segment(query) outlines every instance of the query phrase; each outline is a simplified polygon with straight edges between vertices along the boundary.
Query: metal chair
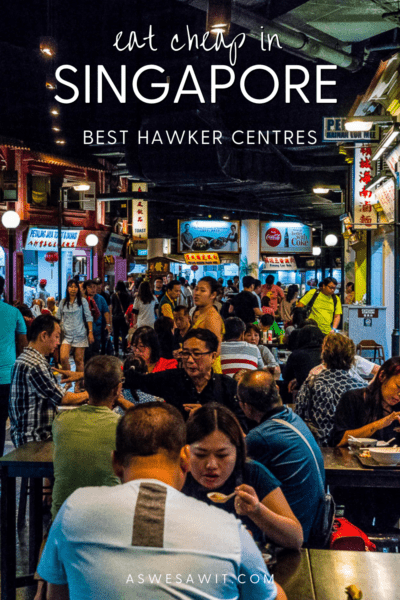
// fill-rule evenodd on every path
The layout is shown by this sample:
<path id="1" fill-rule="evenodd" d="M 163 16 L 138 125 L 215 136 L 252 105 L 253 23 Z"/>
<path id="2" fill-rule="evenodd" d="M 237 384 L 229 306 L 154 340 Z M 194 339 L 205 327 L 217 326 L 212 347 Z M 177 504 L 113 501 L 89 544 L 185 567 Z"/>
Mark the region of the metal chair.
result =
<path id="1" fill-rule="evenodd" d="M 378 344 L 373 340 L 361 340 L 357 345 L 356 350 L 356 354 L 374 362 L 381 365 L 385 362 L 385 357 L 384 350 L 382 345 Z"/>

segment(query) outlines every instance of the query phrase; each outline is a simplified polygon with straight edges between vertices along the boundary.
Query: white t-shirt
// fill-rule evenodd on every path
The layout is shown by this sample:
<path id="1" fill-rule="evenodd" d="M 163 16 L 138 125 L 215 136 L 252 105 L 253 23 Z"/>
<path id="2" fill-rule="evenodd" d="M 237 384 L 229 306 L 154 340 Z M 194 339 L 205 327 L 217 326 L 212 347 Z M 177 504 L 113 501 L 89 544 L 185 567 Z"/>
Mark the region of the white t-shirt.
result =
<path id="1" fill-rule="evenodd" d="M 155 318 L 155 306 L 158 301 L 154 298 L 149 304 L 145 304 L 140 300 L 136 297 L 133 304 L 133 309 L 138 310 L 137 321 L 137 327 L 145 326 L 154 327 Z"/>
<path id="2" fill-rule="evenodd" d="M 38 569 L 40 576 L 50 583 L 61 585 L 68 583 L 70 600 L 127 600 L 140 598 L 140 600 L 219 600 L 223 599 L 272 600 L 276 597 L 277 589 L 253 540 L 238 519 L 222 510 L 184 495 L 175 489 L 157 480 L 143 478 L 116 487 L 80 488 L 65 501 L 52 526 Z"/>

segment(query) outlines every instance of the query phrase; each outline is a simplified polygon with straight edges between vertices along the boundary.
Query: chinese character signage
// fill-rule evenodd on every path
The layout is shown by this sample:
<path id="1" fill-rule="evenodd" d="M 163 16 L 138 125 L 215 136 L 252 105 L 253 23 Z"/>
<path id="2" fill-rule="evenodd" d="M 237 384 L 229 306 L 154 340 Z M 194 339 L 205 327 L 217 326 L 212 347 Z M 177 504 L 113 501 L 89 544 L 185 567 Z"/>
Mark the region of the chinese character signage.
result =
<path id="1" fill-rule="evenodd" d="M 31 250 L 46 251 L 50 249 L 58 249 L 58 229 L 43 229 L 32 227 L 29 230 L 27 239 L 25 245 L 25 250 Z M 62 230 L 62 249 L 72 249 L 77 247 L 78 239 L 80 231 L 78 230 Z"/>
<path id="2" fill-rule="evenodd" d="M 351 132 L 346 130 L 345 125 L 347 118 L 335 117 L 327 117 L 323 119 L 323 142 L 332 142 L 351 141 L 355 142 L 360 141 L 379 142 L 379 129 L 377 125 L 373 125 L 370 131 L 362 132 Z"/>
<path id="3" fill-rule="evenodd" d="M 269 270 L 275 271 L 288 270 L 297 270 L 297 265 L 295 259 L 295 257 L 291 256 L 286 257 L 268 256 L 264 256 L 263 259 L 265 263 L 264 269 Z"/>
<path id="4" fill-rule="evenodd" d="M 239 221 L 205 221 L 198 220 L 194 221 L 178 221 L 179 252 L 199 252 L 216 251 L 224 253 L 229 252 L 239 252 L 240 232 Z"/>
<path id="5" fill-rule="evenodd" d="M 184 256 L 186 264 L 220 264 L 218 253 L 212 252 L 210 253 L 193 253 L 185 254 Z"/>
<path id="6" fill-rule="evenodd" d="M 354 229 L 373 229 L 377 228 L 377 216 L 376 211 L 372 208 L 376 201 L 374 193 L 370 190 L 365 189 L 373 177 L 373 169 L 371 160 L 372 150 L 370 145 L 363 145 L 355 147 L 354 164 L 354 184 L 353 188 L 354 194 Z"/>
<path id="7" fill-rule="evenodd" d="M 375 196 L 376 201 L 380 203 L 387 219 L 388 223 L 394 223 L 394 214 L 395 192 L 395 184 L 393 179 L 391 178 L 383 184 L 383 185 L 376 189 Z"/>
<path id="8" fill-rule="evenodd" d="M 105 254 L 108 256 L 115 256 L 120 257 L 125 241 L 125 236 L 116 234 L 111 232 L 110 236 Z"/>
<path id="9" fill-rule="evenodd" d="M 132 240 L 147 240 L 148 236 L 148 202 L 144 200 L 132 200 Z M 146 183 L 132 183 L 132 191 L 146 193 L 148 188 Z"/>
<path id="10" fill-rule="evenodd" d="M 307 253 L 312 253 L 312 231 L 311 227 L 299 223 L 287 222 L 262 222 L 260 226 L 260 251 L 278 254 Z"/>
<path id="11" fill-rule="evenodd" d="M 386 162 L 390 169 L 394 176 L 395 174 L 396 176 L 396 171 L 398 171 L 398 164 L 400 160 L 400 144 L 399 144 L 391 151 L 385 159 Z"/>

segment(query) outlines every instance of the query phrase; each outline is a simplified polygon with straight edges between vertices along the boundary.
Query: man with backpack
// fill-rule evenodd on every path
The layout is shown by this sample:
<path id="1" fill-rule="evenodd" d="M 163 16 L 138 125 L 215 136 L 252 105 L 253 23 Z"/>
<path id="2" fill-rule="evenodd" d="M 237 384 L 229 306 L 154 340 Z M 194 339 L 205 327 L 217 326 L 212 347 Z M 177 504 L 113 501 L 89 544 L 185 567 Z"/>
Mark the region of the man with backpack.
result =
<path id="1" fill-rule="evenodd" d="M 335 293 L 337 281 L 334 277 L 326 277 L 322 282 L 321 290 L 310 290 L 301 298 L 297 305 L 299 307 L 306 307 L 308 311 L 307 317 L 316 321 L 321 331 L 326 335 L 336 329 L 339 324 L 342 312 L 342 308 L 340 298 Z"/>

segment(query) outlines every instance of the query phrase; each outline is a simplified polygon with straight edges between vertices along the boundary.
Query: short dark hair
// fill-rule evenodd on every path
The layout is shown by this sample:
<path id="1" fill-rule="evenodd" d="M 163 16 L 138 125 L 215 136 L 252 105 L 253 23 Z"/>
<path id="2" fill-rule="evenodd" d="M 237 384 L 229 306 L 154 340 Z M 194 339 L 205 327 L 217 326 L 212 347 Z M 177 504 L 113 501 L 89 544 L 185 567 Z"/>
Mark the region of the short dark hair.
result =
<path id="1" fill-rule="evenodd" d="M 171 281 L 167 284 L 166 288 L 168 291 L 172 291 L 173 287 L 176 286 L 181 286 L 181 283 L 177 280 L 176 279 Z"/>
<path id="2" fill-rule="evenodd" d="M 235 415 L 228 408 L 221 404 L 213 401 L 202 406 L 191 415 L 186 423 L 187 429 L 187 444 L 190 445 L 201 440 L 216 431 L 220 431 L 227 436 L 236 449 L 237 455 L 235 467 L 236 475 L 243 477 L 246 458 L 246 449 L 245 442 L 241 427 Z"/>
<path id="3" fill-rule="evenodd" d="M 177 305 L 173 310 L 174 313 L 179 313 L 177 312 L 183 311 L 185 315 L 189 315 L 190 312 L 188 307 L 184 305 Z"/>
<path id="4" fill-rule="evenodd" d="M 327 277 L 323 279 L 321 283 L 322 283 L 323 286 L 326 286 L 330 284 L 330 283 L 334 283 L 337 287 L 338 282 L 337 281 L 334 277 Z"/>
<path id="5" fill-rule="evenodd" d="M 230 317 L 224 321 L 225 328 L 224 341 L 238 340 L 245 331 L 246 329 L 246 325 L 243 320 L 238 317 Z"/>
<path id="6" fill-rule="evenodd" d="M 93 356 L 86 364 L 84 370 L 84 385 L 91 399 L 98 402 L 104 400 L 109 396 L 113 389 L 117 387 L 123 380 L 122 373 L 123 364 L 116 356 Z"/>
<path id="7" fill-rule="evenodd" d="M 2 294 L 4 290 L 4 287 L 5 281 L 4 277 L 0 276 L 0 294 Z"/>
<path id="8" fill-rule="evenodd" d="M 355 289 L 354 282 L 349 281 L 346 285 L 346 289 L 349 288 L 350 288 L 353 293 Z"/>
<path id="9" fill-rule="evenodd" d="M 186 443 L 186 427 L 182 416 L 177 409 L 168 403 L 152 402 L 147 402 L 135 406 L 127 411 L 118 424 L 116 432 L 116 449 L 115 456 L 117 461 L 124 466 L 128 465 L 131 458 L 136 456 L 140 457 L 153 456 L 163 451 L 174 460 L 178 459 L 181 449 Z"/>
<path id="10" fill-rule="evenodd" d="M 38 337 L 42 332 L 46 332 L 48 336 L 51 336 L 54 331 L 56 324 L 59 324 L 59 322 L 56 318 L 49 314 L 45 314 L 37 317 L 33 320 L 30 327 L 28 331 L 28 341 L 36 341 Z"/>
<path id="11" fill-rule="evenodd" d="M 163 277 L 159 275 L 158 275 L 154 278 L 154 282 L 158 280 L 159 280 L 163 281 Z"/>
<path id="12" fill-rule="evenodd" d="M 240 380 L 238 387 L 238 396 L 240 401 L 254 407 L 259 412 L 264 413 L 281 404 L 281 400 L 278 389 L 272 376 L 264 371 L 246 371 Z"/>
<path id="13" fill-rule="evenodd" d="M 88 286 L 97 285 L 95 281 L 90 279 L 89 280 L 85 280 L 83 283 L 83 287 L 85 292 Z"/>
<path id="14" fill-rule="evenodd" d="M 266 283 L 267 285 L 271 285 L 274 284 L 275 279 L 274 275 L 271 275 L 271 274 L 266 277 Z"/>
<path id="15" fill-rule="evenodd" d="M 296 339 L 296 345 L 297 349 L 303 349 L 313 347 L 317 347 L 322 348 L 322 344 L 326 335 L 317 327 L 313 325 L 306 325 L 299 330 Z"/>
<path id="16" fill-rule="evenodd" d="M 242 282 L 244 288 L 248 288 L 252 286 L 250 285 L 253 285 L 255 281 L 253 277 L 248 275 L 248 276 L 243 277 Z"/>
<path id="17" fill-rule="evenodd" d="M 159 340 L 157 335 L 155 331 L 152 327 L 146 326 L 142 326 L 135 330 L 131 343 L 135 347 L 139 341 L 146 347 L 150 347 L 150 362 L 153 364 L 157 363 L 161 356 L 161 352 Z"/>
<path id="18" fill-rule="evenodd" d="M 261 280 L 257 279 L 254 279 L 254 284 L 255 288 L 256 288 L 262 285 L 262 284 Z"/>
<path id="19" fill-rule="evenodd" d="M 185 335 L 183 339 L 183 343 L 190 339 L 195 338 L 201 341 L 205 342 L 208 352 L 217 352 L 219 344 L 218 338 L 214 333 L 207 329 L 199 328 L 197 329 L 192 329 Z"/>
<path id="20" fill-rule="evenodd" d="M 260 322 L 262 326 L 271 326 L 274 322 L 274 316 L 270 314 L 265 314 L 261 316 L 260 321 Z"/>

